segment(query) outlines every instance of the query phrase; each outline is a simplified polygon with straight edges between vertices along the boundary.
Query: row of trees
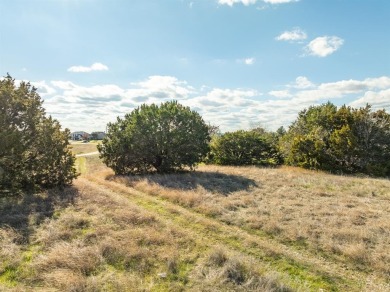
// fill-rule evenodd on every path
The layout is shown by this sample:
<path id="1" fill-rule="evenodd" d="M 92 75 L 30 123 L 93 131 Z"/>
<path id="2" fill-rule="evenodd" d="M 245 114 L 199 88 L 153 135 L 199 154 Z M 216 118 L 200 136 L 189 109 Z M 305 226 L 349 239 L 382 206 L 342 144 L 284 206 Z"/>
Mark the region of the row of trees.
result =
<path id="1" fill-rule="evenodd" d="M 215 127 L 207 126 L 199 114 L 175 102 L 166 102 L 159 107 L 155 105 L 143 105 L 115 123 L 109 124 L 108 135 L 99 148 L 103 161 L 118 174 L 135 174 L 153 171 L 166 172 L 180 170 L 186 167 L 192 168 L 201 161 L 212 164 L 229 165 L 250 165 L 273 166 L 284 164 L 339 173 L 361 173 L 378 176 L 390 176 L 390 115 L 383 110 L 373 112 L 368 104 L 365 108 L 355 109 L 345 106 L 338 108 L 330 103 L 312 107 L 299 113 L 297 120 L 292 124 L 287 132 L 282 127 L 275 132 L 269 132 L 259 127 L 246 132 L 242 130 L 220 134 Z"/>
<path id="2" fill-rule="evenodd" d="M 362 173 L 379 176 L 390 176 L 390 115 L 383 110 L 373 111 L 369 105 L 359 109 L 343 106 L 339 108 L 330 103 L 311 107 L 299 113 L 297 120 L 292 124 L 287 132 L 282 128 L 275 132 L 268 132 L 260 127 L 249 131 L 239 131 L 220 134 L 217 127 L 207 125 L 198 113 L 173 101 L 159 105 L 143 105 L 113 123 L 108 124 L 107 136 L 98 148 L 103 162 L 114 170 L 116 174 L 136 174 L 156 171 L 162 173 L 194 168 L 197 163 L 202 162 L 226 165 L 251 165 L 274 166 L 283 163 L 313 169 L 318 169 L 341 173 Z M 0 192 L 9 192 L 22 189 L 26 190 L 70 184 L 77 175 L 74 167 L 75 159 L 68 146 L 69 130 L 62 130 L 58 122 L 45 114 L 40 96 L 29 83 L 22 82 L 17 86 L 14 79 L 8 76 L 0 80 Z"/>

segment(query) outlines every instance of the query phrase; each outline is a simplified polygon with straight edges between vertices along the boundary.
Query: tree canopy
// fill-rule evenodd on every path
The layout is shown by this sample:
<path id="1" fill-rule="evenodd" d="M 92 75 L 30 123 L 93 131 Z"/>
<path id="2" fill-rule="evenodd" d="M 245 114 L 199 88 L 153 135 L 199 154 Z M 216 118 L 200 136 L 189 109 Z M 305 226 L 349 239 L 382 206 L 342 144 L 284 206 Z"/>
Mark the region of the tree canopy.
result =
<path id="1" fill-rule="evenodd" d="M 188 166 L 192 170 L 196 164 L 201 161 L 208 151 L 208 143 L 210 139 L 209 132 L 209 128 L 198 113 L 190 110 L 190 108 L 181 105 L 175 101 L 172 101 L 163 103 L 159 106 L 154 104 L 150 105 L 144 104 L 125 115 L 124 119 L 117 117 L 117 122 L 108 124 L 108 132 L 106 137 L 98 147 L 103 162 L 114 170 L 116 174 L 135 174 L 156 171 L 161 173 L 181 170 Z"/>
<path id="2" fill-rule="evenodd" d="M 258 128 L 250 131 L 239 130 L 234 132 L 228 132 L 220 136 L 214 138 L 211 144 L 210 162 L 223 165 L 276 165 L 281 164 L 281 157 L 278 152 L 275 141 L 277 141 L 276 135 L 267 132 L 263 129 Z"/>
<path id="3" fill-rule="evenodd" d="M 344 105 L 339 108 L 330 103 L 317 106 L 313 106 L 299 114 L 298 118 L 290 127 L 288 132 L 281 141 L 281 148 L 288 164 L 314 169 L 320 169 L 334 172 L 351 173 L 362 173 L 383 176 L 390 175 L 390 115 L 383 110 L 373 111 L 369 105 L 363 108 L 355 109 Z"/>
<path id="4" fill-rule="evenodd" d="M 28 83 L 22 82 L 17 86 L 14 79 L 9 75 L 0 81 L 0 191 L 11 193 L 16 190 L 31 190 L 37 187 L 49 187 L 70 184 L 77 175 L 74 166 L 75 158 L 68 148 L 69 129 L 61 130 L 60 124 L 51 117 L 47 117 L 42 106 L 42 101 L 35 88 Z"/>

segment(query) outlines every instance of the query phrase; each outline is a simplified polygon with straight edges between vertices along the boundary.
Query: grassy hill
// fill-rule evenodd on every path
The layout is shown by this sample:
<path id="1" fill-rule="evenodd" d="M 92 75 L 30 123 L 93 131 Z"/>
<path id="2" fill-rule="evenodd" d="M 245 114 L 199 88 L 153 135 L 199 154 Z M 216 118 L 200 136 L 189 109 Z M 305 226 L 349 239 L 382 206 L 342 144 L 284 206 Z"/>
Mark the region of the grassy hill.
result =
<path id="1" fill-rule="evenodd" d="M 0 206 L 0 291 L 11 291 L 247 291 L 390 291 L 390 180 L 339 176 L 287 167 L 269 169 L 253 167 L 228 167 L 200 166 L 196 172 L 170 175 L 116 176 L 99 161 L 98 156 L 78 157 L 78 167 L 82 175 L 70 188 L 42 193 L 19 200 L 2 200 Z M 73 144 L 75 153 L 84 153 L 96 151 L 92 145 Z"/>

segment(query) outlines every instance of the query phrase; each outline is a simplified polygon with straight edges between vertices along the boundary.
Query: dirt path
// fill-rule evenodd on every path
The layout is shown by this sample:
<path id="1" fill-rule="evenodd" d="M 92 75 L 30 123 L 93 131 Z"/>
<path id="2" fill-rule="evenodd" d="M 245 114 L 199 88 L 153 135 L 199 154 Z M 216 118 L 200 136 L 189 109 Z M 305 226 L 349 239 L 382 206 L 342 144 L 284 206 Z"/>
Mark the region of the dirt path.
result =
<path id="1" fill-rule="evenodd" d="M 262 266 L 269 266 L 270 271 L 275 270 L 282 274 L 288 274 L 292 282 L 301 283 L 310 290 L 324 289 L 323 291 L 333 290 L 348 291 L 389 291 L 390 287 L 372 276 L 359 272 L 350 270 L 343 266 L 305 251 L 295 249 L 268 238 L 252 234 L 237 226 L 230 226 L 215 219 L 209 218 L 196 212 L 154 196 L 139 191 L 121 184 L 90 176 L 77 179 L 80 183 L 86 185 L 90 188 L 126 197 L 131 202 L 155 214 L 161 219 L 177 226 L 196 239 L 200 239 L 203 244 L 209 246 L 220 244 L 245 255 L 250 256 Z"/>

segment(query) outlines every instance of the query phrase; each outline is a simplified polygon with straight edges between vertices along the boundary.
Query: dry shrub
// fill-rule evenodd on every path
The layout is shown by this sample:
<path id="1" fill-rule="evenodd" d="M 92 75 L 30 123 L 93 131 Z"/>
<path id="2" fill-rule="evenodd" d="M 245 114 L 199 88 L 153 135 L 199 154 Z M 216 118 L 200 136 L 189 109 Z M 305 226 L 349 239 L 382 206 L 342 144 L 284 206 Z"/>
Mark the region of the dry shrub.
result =
<path id="1" fill-rule="evenodd" d="M 11 228 L 0 228 L 0 275 L 8 269 L 15 269 L 20 263 L 22 259 L 22 253 L 21 246 L 17 242 L 21 241 L 21 237 L 16 231 Z"/>
<path id="2" fill-rule="evenodd" d="M 86 277 L 77 272 L 67 269 L 56 269 L 43 275 L 43 282 L 46 287 L 53 287 L 61 291 L 84 291 L 86 286 Z"/>
<path id="3" fill-rule="evenodd" d="M 145 212 L 141 212 L 137 210 L 132 209 L 128 209 L 118 208 L 118 209 L 107 212 L 107 214 L 111 219 L 112 217 L 113 222 L 121 226 L 125 227 L 129 225 L 129 224 L 134 225 L 149 225 L 156 222 L 156 217 L 153 215 L 149 214 Z"/>
<path id="4" fill-rule="evenodd" d="M 139 276 L 128 272 L 124 273 L 116 271 L 105 270 L 95 276 L 96 275 L 86 278 L 85 289 L 86 292 L 105 291 L 114 291 L 118 292 L 137 291 L 148 291 L 144 288 L 145 284 Z"/>
<path id="5" fill-rule="evenodd" d="M 79 274 L 88 276 L 99 267 L 102 261 L 99 250 L 96 247 L 86 246 L 80 241 L 74 241 L 71 243 L 60 241 L 52 246 L 48 251 L 43 254 L 38 255 L 36 259 L 32 264 L 33 268 L 38 274 L 43 273 L 52 272 L 53 269 L 66 269 Z"/>
<path id="6" fill-rule="evenodd" d="M 216 247 L 206 257 L 203 262 L 199 265 L 193 274 L 195 284 L 193 290 L 198 291 L 283 291 L 292 291 L 291 289 L 280 283 L 279 277 L 275 274 L 260 274 L 259 269 L 255 264 L 246 258 L 239 256 L 230 255 L 227 251 L 220 247 Z"/>
<path id="7" fill-rule="evenodd" d="M 228 257 L 225 250 L 223 248 L 219 247 L 215 248 L 209 253 L 207 260 L 207 265 L 219 267 L 221 267 L 225 264 L 228 259 Z"/>
<path id="8" fill-rule="evenodd" d="M 368 251 L 367 247 L 362 243 L 358 244 L 346 244 L 342 246 L 340 246 L 340 250 L 343 255 L 347 256 L 349 260 L 353 262 L 358 268 L 363 269 L 370 266 L 371 255 L 369 249 Z"/>
<path id="9" fill-rule="evenodd" d="M 35 235 L 34 234 L 35 243 L 43 245 L 43 247 L 47 248 L 52 246 L 58 241 L 70 241 L 80 235 L 84 229 L 89 228 L 91 221 L 91 216 L 82 212 L 77 212 L 72 208 L 68 208 L 60 217 L 59 219 L 55 220 L 46 219 L 42 226 L 37 231 Z"/>

